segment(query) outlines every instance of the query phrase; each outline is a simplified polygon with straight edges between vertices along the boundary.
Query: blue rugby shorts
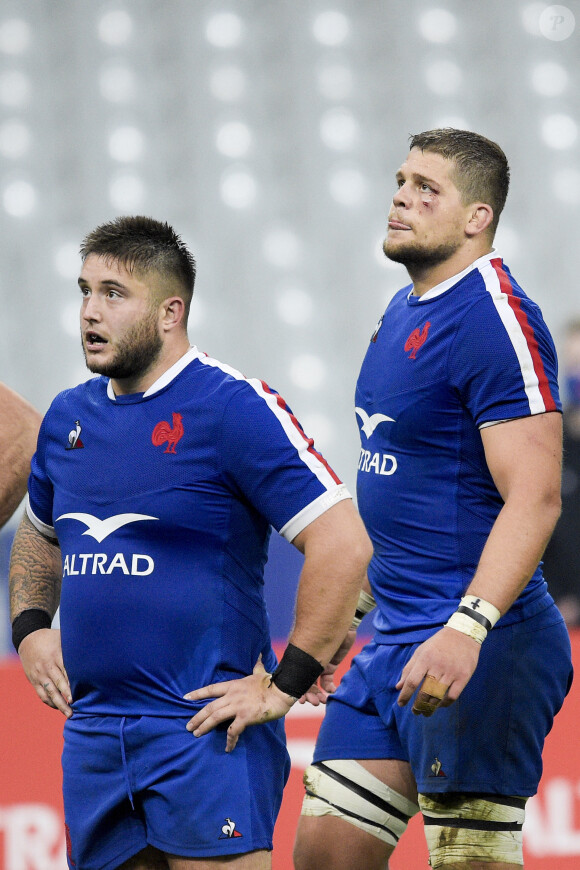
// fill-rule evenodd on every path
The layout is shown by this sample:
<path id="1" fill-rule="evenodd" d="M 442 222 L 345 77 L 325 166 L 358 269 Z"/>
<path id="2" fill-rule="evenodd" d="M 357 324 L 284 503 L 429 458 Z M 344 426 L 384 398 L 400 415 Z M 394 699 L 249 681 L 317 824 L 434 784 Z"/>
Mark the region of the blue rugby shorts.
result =
<path id="1" fill-rule="evenodd" d="M 225 753 L 226 732 L 223 726 L 197 739 L 186 728 L 187 718 L 89 716 L 75 715 L 66 722 L 63 755 L 63 790 L 69 867 L 73 870 L 111 870 L 150 844 L 167 853 L 187 857 L 224 857 L 262 849 L 271 850 L 274 827 L 290 767 L 285 741 L 283 719 L 247 728 L 232 753 Z"/>
<path id="2" fill-rule="evenodd" d="M 398 691 L 394 688 L 405 665 L 419 644 L 393 645 L 370 643 L 354 658 L 337 691 L 329 700 L 316 745 L 314 760 L 343 759 L 400 759 L 410 762 L 420 793 L 478 792 L 527 797 L 536 793 L 542 771 L 542 752 L 544 741 L 571 685 L 572 669 L 569 635 L 559 612 L 553 604 L 532 618 L 491 631 L 483 644 L 476 671 L 457 701 L 449 707 L 439 709 L 429 718 L 412 714 L 412 700 L 403 708 L 397 706 Z"/>

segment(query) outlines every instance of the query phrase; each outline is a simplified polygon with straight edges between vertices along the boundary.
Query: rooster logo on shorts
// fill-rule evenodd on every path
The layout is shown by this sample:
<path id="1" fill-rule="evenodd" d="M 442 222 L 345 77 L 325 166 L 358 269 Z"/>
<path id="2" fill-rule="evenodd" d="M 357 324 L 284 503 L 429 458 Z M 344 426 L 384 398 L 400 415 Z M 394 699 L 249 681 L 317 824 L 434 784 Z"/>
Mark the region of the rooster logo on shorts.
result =
<path id="1" fill-rule="evenodd" d="M 228 817 L 225 818 L 226 824 L 222 826 L 222 832 L 218 839 L 227 839 L 237 837 L 242 837 L 242 834 L 236 830 L 236 824 Z"/>
<path id="2" fill-rule="evenodd" d="M 430 776 L 439 777 L 447 777 L 443 770 L 441 761 L 435 756 L 434 762 L 431 766 L 431 771 Z"/>

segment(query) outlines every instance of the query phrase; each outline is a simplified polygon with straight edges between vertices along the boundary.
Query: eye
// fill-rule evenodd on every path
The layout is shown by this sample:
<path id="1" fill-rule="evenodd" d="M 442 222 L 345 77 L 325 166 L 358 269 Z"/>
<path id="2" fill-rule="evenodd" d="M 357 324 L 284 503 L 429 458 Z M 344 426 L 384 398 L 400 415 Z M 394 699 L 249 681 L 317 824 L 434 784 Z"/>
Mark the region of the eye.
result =
<path id="1" fill-rule="evenodd" d="M 84 298 L 88 298 L 90 295 L 90 291 L 88 287 L 82 286 L 78 289 L 80 289 L 81 296 Z"/>
<path id="2" fill-rule="evenodd" d="M 434 192 L 430 185 L 425 182 L 421 182 L 420 187 L 421 191 L 433 193 L 431 192 Z"/>

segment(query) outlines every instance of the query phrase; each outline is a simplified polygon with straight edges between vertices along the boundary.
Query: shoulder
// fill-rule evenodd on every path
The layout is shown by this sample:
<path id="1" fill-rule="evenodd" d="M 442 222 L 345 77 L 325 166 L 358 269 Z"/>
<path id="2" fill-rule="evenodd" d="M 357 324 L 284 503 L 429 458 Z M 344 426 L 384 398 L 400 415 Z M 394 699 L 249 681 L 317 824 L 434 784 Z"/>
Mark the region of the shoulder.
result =
<path id="1" fill-rule="evenodd" d="M 214 411 L 224 410 L 234 398 L 253 395 L 252 384 L 254 380 L 249 378 L 237 368 L 201 352 L 196 359 L 189 365 L 185 372 L 190 384 L 192 397 L 195 397 L 194 401 L 201 402 L 205 405 L 211 405 Z"/>
<path id="2" fill-rule="evenodd" d="M 101 376 L 88 378 L 88 380 L 65 390 L 58 394 L 55 401 L 59 401 L 64 403 L 71 400 L 84 400 L 94 402 L 104 401 L 107 397 L 107 391 L 108 379 Z"/>
<path id="3" fill-rule="evenodd" d="M 500 257 L 492 257 L 475 269 L 464 279 L 463 306 L 462 316 L 466 317 L 467 322 L 471 324 L 471 316 L 476 317 L 478 321 L 491 328 L 496 324 L 504 328 L 509 332 L 512 328 L 526 329 L 528 325 L 549 334 L 539 305 L 527 295 L 512 274 L 508 267 Z"/>
<path id="4" fill-rule="evenodd" d="M 486 298 L 496 305 L 500 302 L 507 302 L 512 308 L 523 306 L 533 312 L 538 316 L 542 317 L 539 306 L 527 295 L 513 275 L 509 268 L 500 257 L 493 257 L 488 261 L 482 264 L 478 269 L 474 270 L 474 287 L 480 297 Z"/>
<path id="5" fill-rule="evenodd" d="M 99 376 L 91 378 L 87 381 L 58 393 L 52 401 L 45 416 L 45 421 L 56 415 L 70 411 L 75 412 L 75 410 L 83 406 L 90 406 L 94 407 L 109 401 L 107 397 L 107 387 L 108 379 Z"/>
<path id="6" fill-rule="evenodd" d="M 259 398 L 267 401 L 279 395 L 266 382 L 257 377 L 248 376 L 232 366 L 207 355 L 200 355 L 194 362 L 191 368 L 192 377 L 202 379 L 205 397 L 213 394 L 213 398 L 226 404 L 236 398 L 242 401 Z"/>
<path id="7" fill-rule="evenodd" d="M 231 389 L 234 385 L 245 382 L 247 379 L 245 375 L 236 368 L 205 353 L 199 352 L 195 359 L 190 363 L 185 372 L 193 378 L 203 378 L 205 383 L 212 383 L 225 389 Z"/>
<path id="8" fill-rule="evenodd" d="M 408 284 L 394 293 L 387 306 L 386 313 L 391 309 L 395 308 L 406 303 L 406 301 L 413 289 L 413 284 Z"/>

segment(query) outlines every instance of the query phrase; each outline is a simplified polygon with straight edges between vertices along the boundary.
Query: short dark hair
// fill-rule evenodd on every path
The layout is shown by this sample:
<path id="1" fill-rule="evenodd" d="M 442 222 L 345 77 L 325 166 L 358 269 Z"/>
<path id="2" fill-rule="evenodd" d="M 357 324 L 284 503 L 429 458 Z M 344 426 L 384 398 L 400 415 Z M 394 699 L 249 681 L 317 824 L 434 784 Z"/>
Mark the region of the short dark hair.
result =
<path id="1" fill-rule="evenodd" d="M 168 223 L 141 216 L 123 216 L 99 226 L 85 236 L 80 248 L 80 253 L 83 263 L 91 254 L 118 262 L 131 272 L 135 270 L 146 272 L 152 270 L 175 279 L 182 285 L 185 300 L 188 309 L 194 289 L 196 266 L 194 258 L 183 241 Z"/>
<path id="2" fill-rule="evenodd" d="M 492 206 L 494 217 L 489 229 L 494 233 L 506 200 L 509 186 L 510 170 L 505 153 L 496 143 L 479 134 L 470 131 L 451 128 L 440 128 L 413 135 L 410 139 L 410 147 L 437 154 L 455 163 L 454 183 L 461 194 L 464 203 L 483 202 Z"/>

